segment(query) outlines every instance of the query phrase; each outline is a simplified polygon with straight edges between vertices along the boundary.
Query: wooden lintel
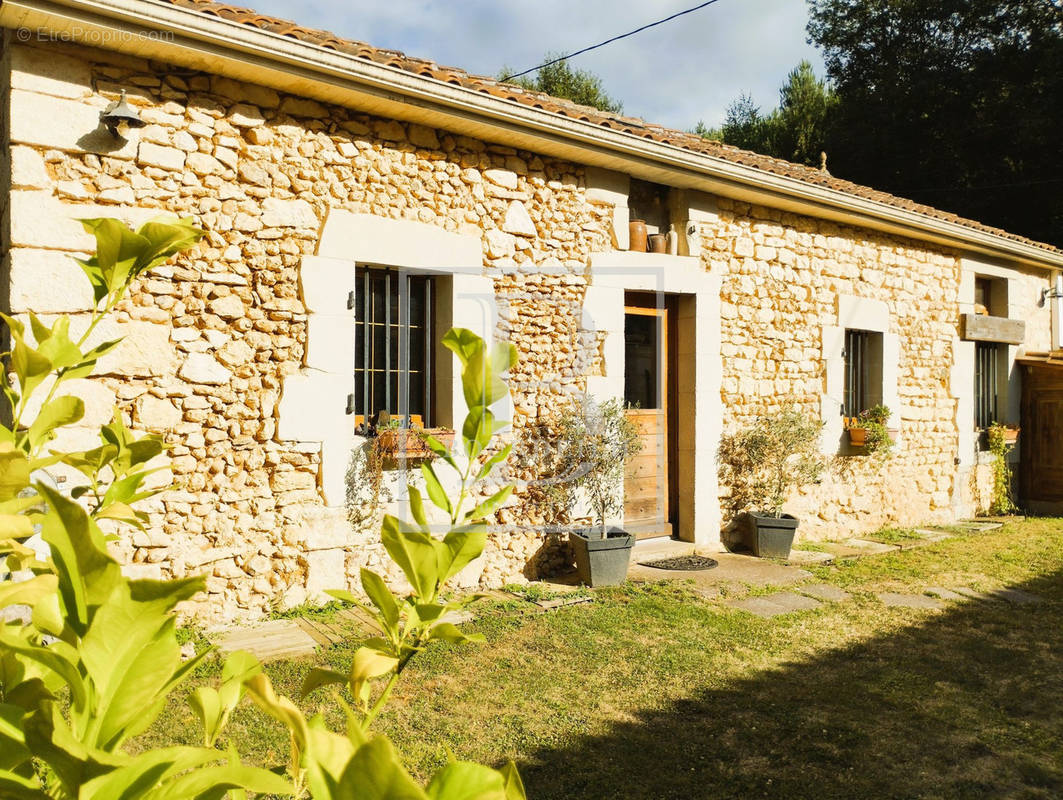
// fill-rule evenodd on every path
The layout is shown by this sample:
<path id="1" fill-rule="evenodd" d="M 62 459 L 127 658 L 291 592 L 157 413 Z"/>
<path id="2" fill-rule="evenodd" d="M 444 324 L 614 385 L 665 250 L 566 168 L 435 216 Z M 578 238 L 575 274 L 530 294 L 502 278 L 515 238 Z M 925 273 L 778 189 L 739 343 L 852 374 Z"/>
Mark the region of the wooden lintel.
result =
<path id="1" fill-rule="evenodd" d="M 961 315 L 962 329 L 962 339 L 969 341 L 980 341 L 1004 343 L 1018 345 L 1024 342 L 1026 324 L 1024 320 L 967 313 Z"/>

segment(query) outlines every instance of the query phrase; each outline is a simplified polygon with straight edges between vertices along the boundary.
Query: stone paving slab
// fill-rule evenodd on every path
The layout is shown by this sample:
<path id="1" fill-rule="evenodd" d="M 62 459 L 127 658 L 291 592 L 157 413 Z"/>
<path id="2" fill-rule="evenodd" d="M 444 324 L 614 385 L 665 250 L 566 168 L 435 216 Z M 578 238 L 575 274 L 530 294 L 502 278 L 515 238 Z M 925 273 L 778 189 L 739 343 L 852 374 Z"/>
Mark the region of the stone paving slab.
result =
<path id="1" fill-rule="evenodd" d="M 637 581 L 657 581 L 668 580 L 691 581 L 699 588 L 724 584 L 734 585 L 749 584 L 760 586 L 784 586 L 801 582 L 813 576 L 808 571 L 748 555 L 733 553 L 710 553 L 711 557 L 719 561 L 716 568 L 695 571 L 663 570 L 632 563 L 628 571 L 629 579 Z"/>
<path id="2" fill-rule="evenodd" d="M 982 601 L 991 601 L 999 599 L 990 593 L 974 590 L 968 587 L 955 587 L 954 591 L 962 595 L 967 598 Z"/>
<path id="3" fill-rule="evenodd" d="M 880 600 L 889 607 L 920 609 L 940 609 L 945 606 L 940 600 L 924 595 L 915 595 L 890 592 L 884 592 L 877 595 Z"/>
<path id="4" fill-rule="evenodd" d="M 1005 588 L 990 592 L 993 596 L 1015 605 L 1027 605 L 1042 603 L 1042 598 L 1031 593 L 1016 589 Z"/>
<path id="5" fill-rule="evenodd" d="M 880 553 L 891 552 L 901 549 L 896 545 L 856 538 L 851 538 L 841 542 L 846 546 L 871 553 Z"/>
<path id="6" fill-rule="evenodd" d="M 850 594 L 840 588 L 830 584 L 812 584 L 810 585 L 797 587 L 797 591 L 816 599 L 829 602 L 842 602 L 850 599 Z"/>
<path id="7" fill-rule="evenodd" d="M 996 521 L 967 520 L 959 523 L 959 527 L 968 530 L 976 532 L 986 532 L 1002 528 L 1004 523 Z"/>
<path id="8" fill-rule="evenodd" d="M 834 563 L 835 555 L 828 552 L 793 549 L 790 553 L 787 562 L 791 564 L 806 565 L 815 565 L 819 566 Z"/>
<path id="9" fill-rule="evenodd" d="M 956 601 L 967 599 L 963 595 L 949 589 L 941 587 L 927 587 L 925 591 L 928 594 L 943 600 Z"/>
<path id="10" fill-rule="evenodd" d="M 951 533 L 944 531 L 929 529 L 914 529 L 913 533 L 921 537 L 924 541 L 933 542 L 941 541 L 953 537 Z"/>
<path id="11" fill-rule="evenodd" d="M 252 627 L 233 630 L 222 637 L 218 642 L 218 648 L 223 653 L 229 653 L 239 650 L 246 650 L 262 661 L 284 658 L 302 657 L 313 654 L 319 642 L 308 633 L 294 620 L 277 620 L 259 624 Z"/>
<path id="12" fill-rule="evenodd" d="M 797 611 L 810 610 L 821 606 L 817 600 L 791 592 L 782 592 L 771 595 L 746 598 L 738 600 L 729 601 L 726 605 L 743 610 L 763 618 L 768 618 Z"/>

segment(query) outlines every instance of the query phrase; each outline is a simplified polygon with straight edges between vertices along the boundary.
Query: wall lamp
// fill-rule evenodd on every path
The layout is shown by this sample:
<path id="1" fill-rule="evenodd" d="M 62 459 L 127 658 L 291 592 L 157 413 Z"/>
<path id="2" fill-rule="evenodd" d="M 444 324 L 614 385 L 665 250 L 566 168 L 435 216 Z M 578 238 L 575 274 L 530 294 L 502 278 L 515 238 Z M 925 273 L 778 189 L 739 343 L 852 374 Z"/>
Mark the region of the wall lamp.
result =
<path id="1" fill-rule="evenodd" d="M 122 90 L 119 99 L 111 103 L 100 115 L 101 122 L 115 138 L 125 138 L 125 134 L 130 130 L 144 127 L 146 123 L 141 119 L 137 111 L 127 103 L 125 90 Z"/>

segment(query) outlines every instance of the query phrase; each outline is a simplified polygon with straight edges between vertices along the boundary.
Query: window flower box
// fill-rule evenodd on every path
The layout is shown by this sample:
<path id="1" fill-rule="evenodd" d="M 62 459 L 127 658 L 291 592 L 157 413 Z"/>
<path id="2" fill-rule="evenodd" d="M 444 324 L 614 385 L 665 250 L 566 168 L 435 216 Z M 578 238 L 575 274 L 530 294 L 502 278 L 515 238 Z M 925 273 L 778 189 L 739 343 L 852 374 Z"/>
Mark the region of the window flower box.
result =
<path id="1" fill-rule="evenodd" d="M 427 459 L 435 457 L 424 438 L 429 434 L 448 449 L 452 446 L 455 434 L 452 429 L 442 428 L 423 429 L 417 428 L 386 428 L 377 433 L 379 451 L 384 457 L 397 460 L 404 459 Z"/>

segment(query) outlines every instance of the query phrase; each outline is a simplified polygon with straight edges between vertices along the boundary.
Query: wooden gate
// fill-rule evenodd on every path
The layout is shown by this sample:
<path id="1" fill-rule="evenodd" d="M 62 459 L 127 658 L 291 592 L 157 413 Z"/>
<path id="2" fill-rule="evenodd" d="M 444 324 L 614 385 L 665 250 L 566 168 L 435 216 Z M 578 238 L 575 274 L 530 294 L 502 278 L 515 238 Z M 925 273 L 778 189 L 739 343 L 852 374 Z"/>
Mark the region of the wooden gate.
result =
<path id="1" fill-rule="evenodd" d="M 1029 510 L 1035 513 L 1054 514 L 1063 513 L 1063 355 L 1031 355 L 1019 361 L 1022 365 L 1022 412 L 1019 444 L 1020 452 L 1020 496 Z"/>

